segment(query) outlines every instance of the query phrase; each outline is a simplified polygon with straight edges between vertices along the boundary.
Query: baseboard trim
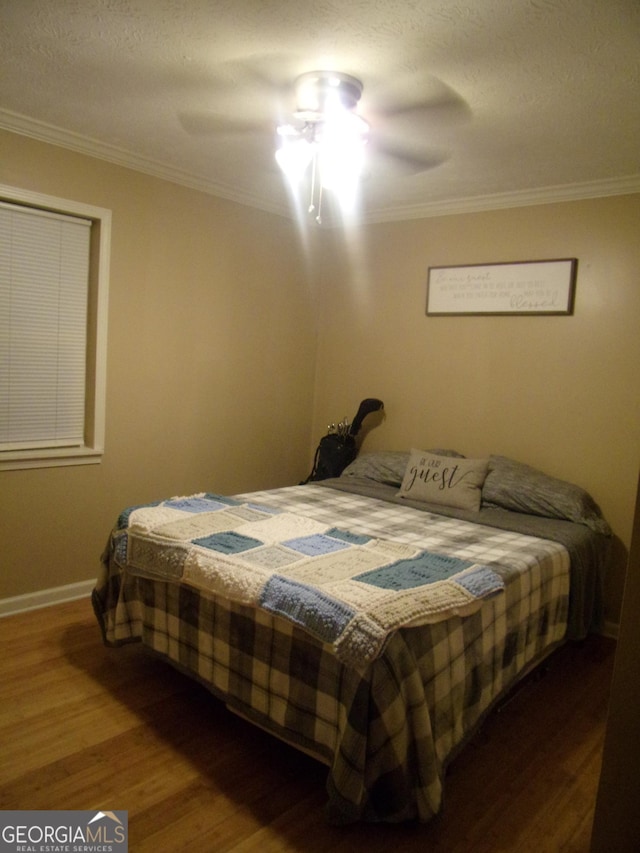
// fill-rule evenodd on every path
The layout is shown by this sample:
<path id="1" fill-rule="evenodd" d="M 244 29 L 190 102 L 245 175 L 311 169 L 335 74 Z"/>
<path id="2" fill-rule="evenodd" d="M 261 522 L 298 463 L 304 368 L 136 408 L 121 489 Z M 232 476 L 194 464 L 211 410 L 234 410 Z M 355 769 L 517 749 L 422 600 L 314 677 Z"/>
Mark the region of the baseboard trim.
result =
<path id="1" fill-rule="evenodd" d="M 95 586 L 95 579 L 80 582 L 8 598 L 0 599 L 0 618 L 61 603 L 88 597 Z"/>

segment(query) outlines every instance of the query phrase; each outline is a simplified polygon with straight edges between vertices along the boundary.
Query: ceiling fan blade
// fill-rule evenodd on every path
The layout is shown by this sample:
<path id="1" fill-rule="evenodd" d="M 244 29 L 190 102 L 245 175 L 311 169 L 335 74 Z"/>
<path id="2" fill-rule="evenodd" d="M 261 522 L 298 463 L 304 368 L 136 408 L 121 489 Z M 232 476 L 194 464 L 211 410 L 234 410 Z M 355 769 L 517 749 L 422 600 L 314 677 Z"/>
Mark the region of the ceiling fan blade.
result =
<path id="1" fill-rule="evenodd" d="M 387 80 L 381 82 L 373 81 L 366 86 L 363 100 L 371 103 L 370 113 L 373 119 L 376 115 L 380 120 L 404 118 L 413 121 L 423 117 L 433 123 L 450 123 L 467 119 L 472 115 L 467 103 L 452 87 L 435 77 L 419 72 L 403 74 L 394 74 Z"/>
<path id="2" fill-rule="evenodd" d="M 409 176 L 423 173 L 439 166 L 448 159 L 448 155 L 441 151 L 420 151 L 406 145 L 380 140 L 370 141 L 367 147 L 367 159 L 370 164 L 371 173 L 381 177 Z"/>
<path id="3" fill-rule="evenodd" d="M 292 95 L 292 81 L 303 64 L 301 60 L 289 55 L 277 54 L 253 54 L 221 62 L 212 67 L 205 81 L 200 80 L 197 95 L 190 90 L 191 108 L 183 107 L 178 114 L 178 119 L 184 130 L 191 135 L 264 132 L 281 122 L 283 116 L 291 114 L 295 106 Z"/>
<path id="4" fill-rule="evenodd" d="M 239 76 L 244 81 L 257 87 L 257 91 L 277 92 L 282 95 L 290 90 L 292 81 L 300 72 L 300 68 L 304 69 L 304 63 L 300 58 L 290 54 L 254 54 L 227 64 L 236 69 Z"/>

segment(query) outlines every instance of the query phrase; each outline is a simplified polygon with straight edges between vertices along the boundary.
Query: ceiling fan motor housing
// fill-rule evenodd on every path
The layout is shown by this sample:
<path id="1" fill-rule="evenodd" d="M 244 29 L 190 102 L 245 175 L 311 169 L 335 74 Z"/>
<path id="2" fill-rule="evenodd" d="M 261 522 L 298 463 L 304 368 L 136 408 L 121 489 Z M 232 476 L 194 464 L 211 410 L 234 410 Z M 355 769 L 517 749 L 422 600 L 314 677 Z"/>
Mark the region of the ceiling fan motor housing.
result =
<path id="1" fill-rule="evenodd" d="M 350 111 L 354 110 L 361 96 L 363 87 L 361 81 L 350 75 L 339 72 L 327 71 L 312 71 L 301 75 L 295 82 L 296 104 L 296 118 L 306 121 L 322 121 L 337 99 L 343 108 Z"/>

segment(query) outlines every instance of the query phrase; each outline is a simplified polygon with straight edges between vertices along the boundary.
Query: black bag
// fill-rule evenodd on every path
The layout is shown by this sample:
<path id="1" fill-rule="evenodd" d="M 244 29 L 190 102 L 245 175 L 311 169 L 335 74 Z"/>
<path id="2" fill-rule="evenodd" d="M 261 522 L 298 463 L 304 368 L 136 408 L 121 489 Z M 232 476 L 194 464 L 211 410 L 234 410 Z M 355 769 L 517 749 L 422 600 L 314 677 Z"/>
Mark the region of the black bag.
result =
<path id="1" fill-rule="evenodd" d="M 320 440 L 315 456 L 312 472 L 306 482 L 322 480 L 339 476 L 346 467 L 356 458 L 357 450 L 354 437 L 350 435 L 340 435 L 336 433 L 329 433 Z"/>
<path id="2" fill-rule="evenodd" d="M 340 476 L 345 468 L 356 458 L 358 452 L 355 437 L 360 430 L 362 422 L 367 415 L 384 407 L 382 401 L 375 398 L 367 398 L 361 402 L 353 422 L 349 428 L 347 423 L 347 431 L 330 432 L 321 439 L 316 452 L 312 472 L 302 484 Z"/>

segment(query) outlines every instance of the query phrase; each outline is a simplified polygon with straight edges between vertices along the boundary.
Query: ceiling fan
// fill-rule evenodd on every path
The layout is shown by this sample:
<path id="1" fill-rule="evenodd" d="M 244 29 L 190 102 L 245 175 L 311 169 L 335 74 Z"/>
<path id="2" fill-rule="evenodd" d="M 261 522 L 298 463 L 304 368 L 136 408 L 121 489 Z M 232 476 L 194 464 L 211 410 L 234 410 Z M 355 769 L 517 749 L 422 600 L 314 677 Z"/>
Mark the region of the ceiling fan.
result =
<path id="1" fill-rule="evenodd" d="M 308 212 L 315 215 L 316 221 L 320 224 L 323 193 L 325 189 L 332 189 L 337 195 L 342 208 L 352 208 L 356 189 L 364 164 L 364 151 L 369 135 L 369 123 L 355 111 L 362 93 L 362 82 L 347 73 L 327 71 L 313 71 L 302 74 L 295 81 L 296 107 L 290 120 L 277 126 L 279 144 L 275 155 L 277 163 L 294 187 L 298 187 L 309 170 L 310 194 Z"/>
<path id="2" fill-rule="evenodd" d="M 276 161 L 287 175 L 299 183 L 304 178 L 311 185 L 309 209 L 319 219 L 323 188 L 341 186 L 344 192 L 350 183 L 350 178 L 359 175 L 366 179 L 386 180 L 425 172 L 439 165 L 447 159 L 446 151 L 427 142 L 430 127 L 440 128 L 468 115 L 468 106 L 451 88 L 432 77 L 398 74 L 391 81 L 373 82 L 367 93 L 364 115 L 358 112 L 365 87 L 359 78 L 347 73 L 330 70 L 308 71 L 296 76 L 292 84 L 282 87 L 282 65 L 276 74 L 271 75 L 255 68 L 240 73 L 250 75 L 246 92 L 247 103 L 260 92 L 260 113 L 270 109 L 271 115 L 260 118 L 252 107 L 242 110 L 243 85 L 239 84 L 235 115 L 205 111 L 179 114 L 182 127 L 191 134 L 253 134 L 264 146 L 266 130 L 277 143 Z"/>

